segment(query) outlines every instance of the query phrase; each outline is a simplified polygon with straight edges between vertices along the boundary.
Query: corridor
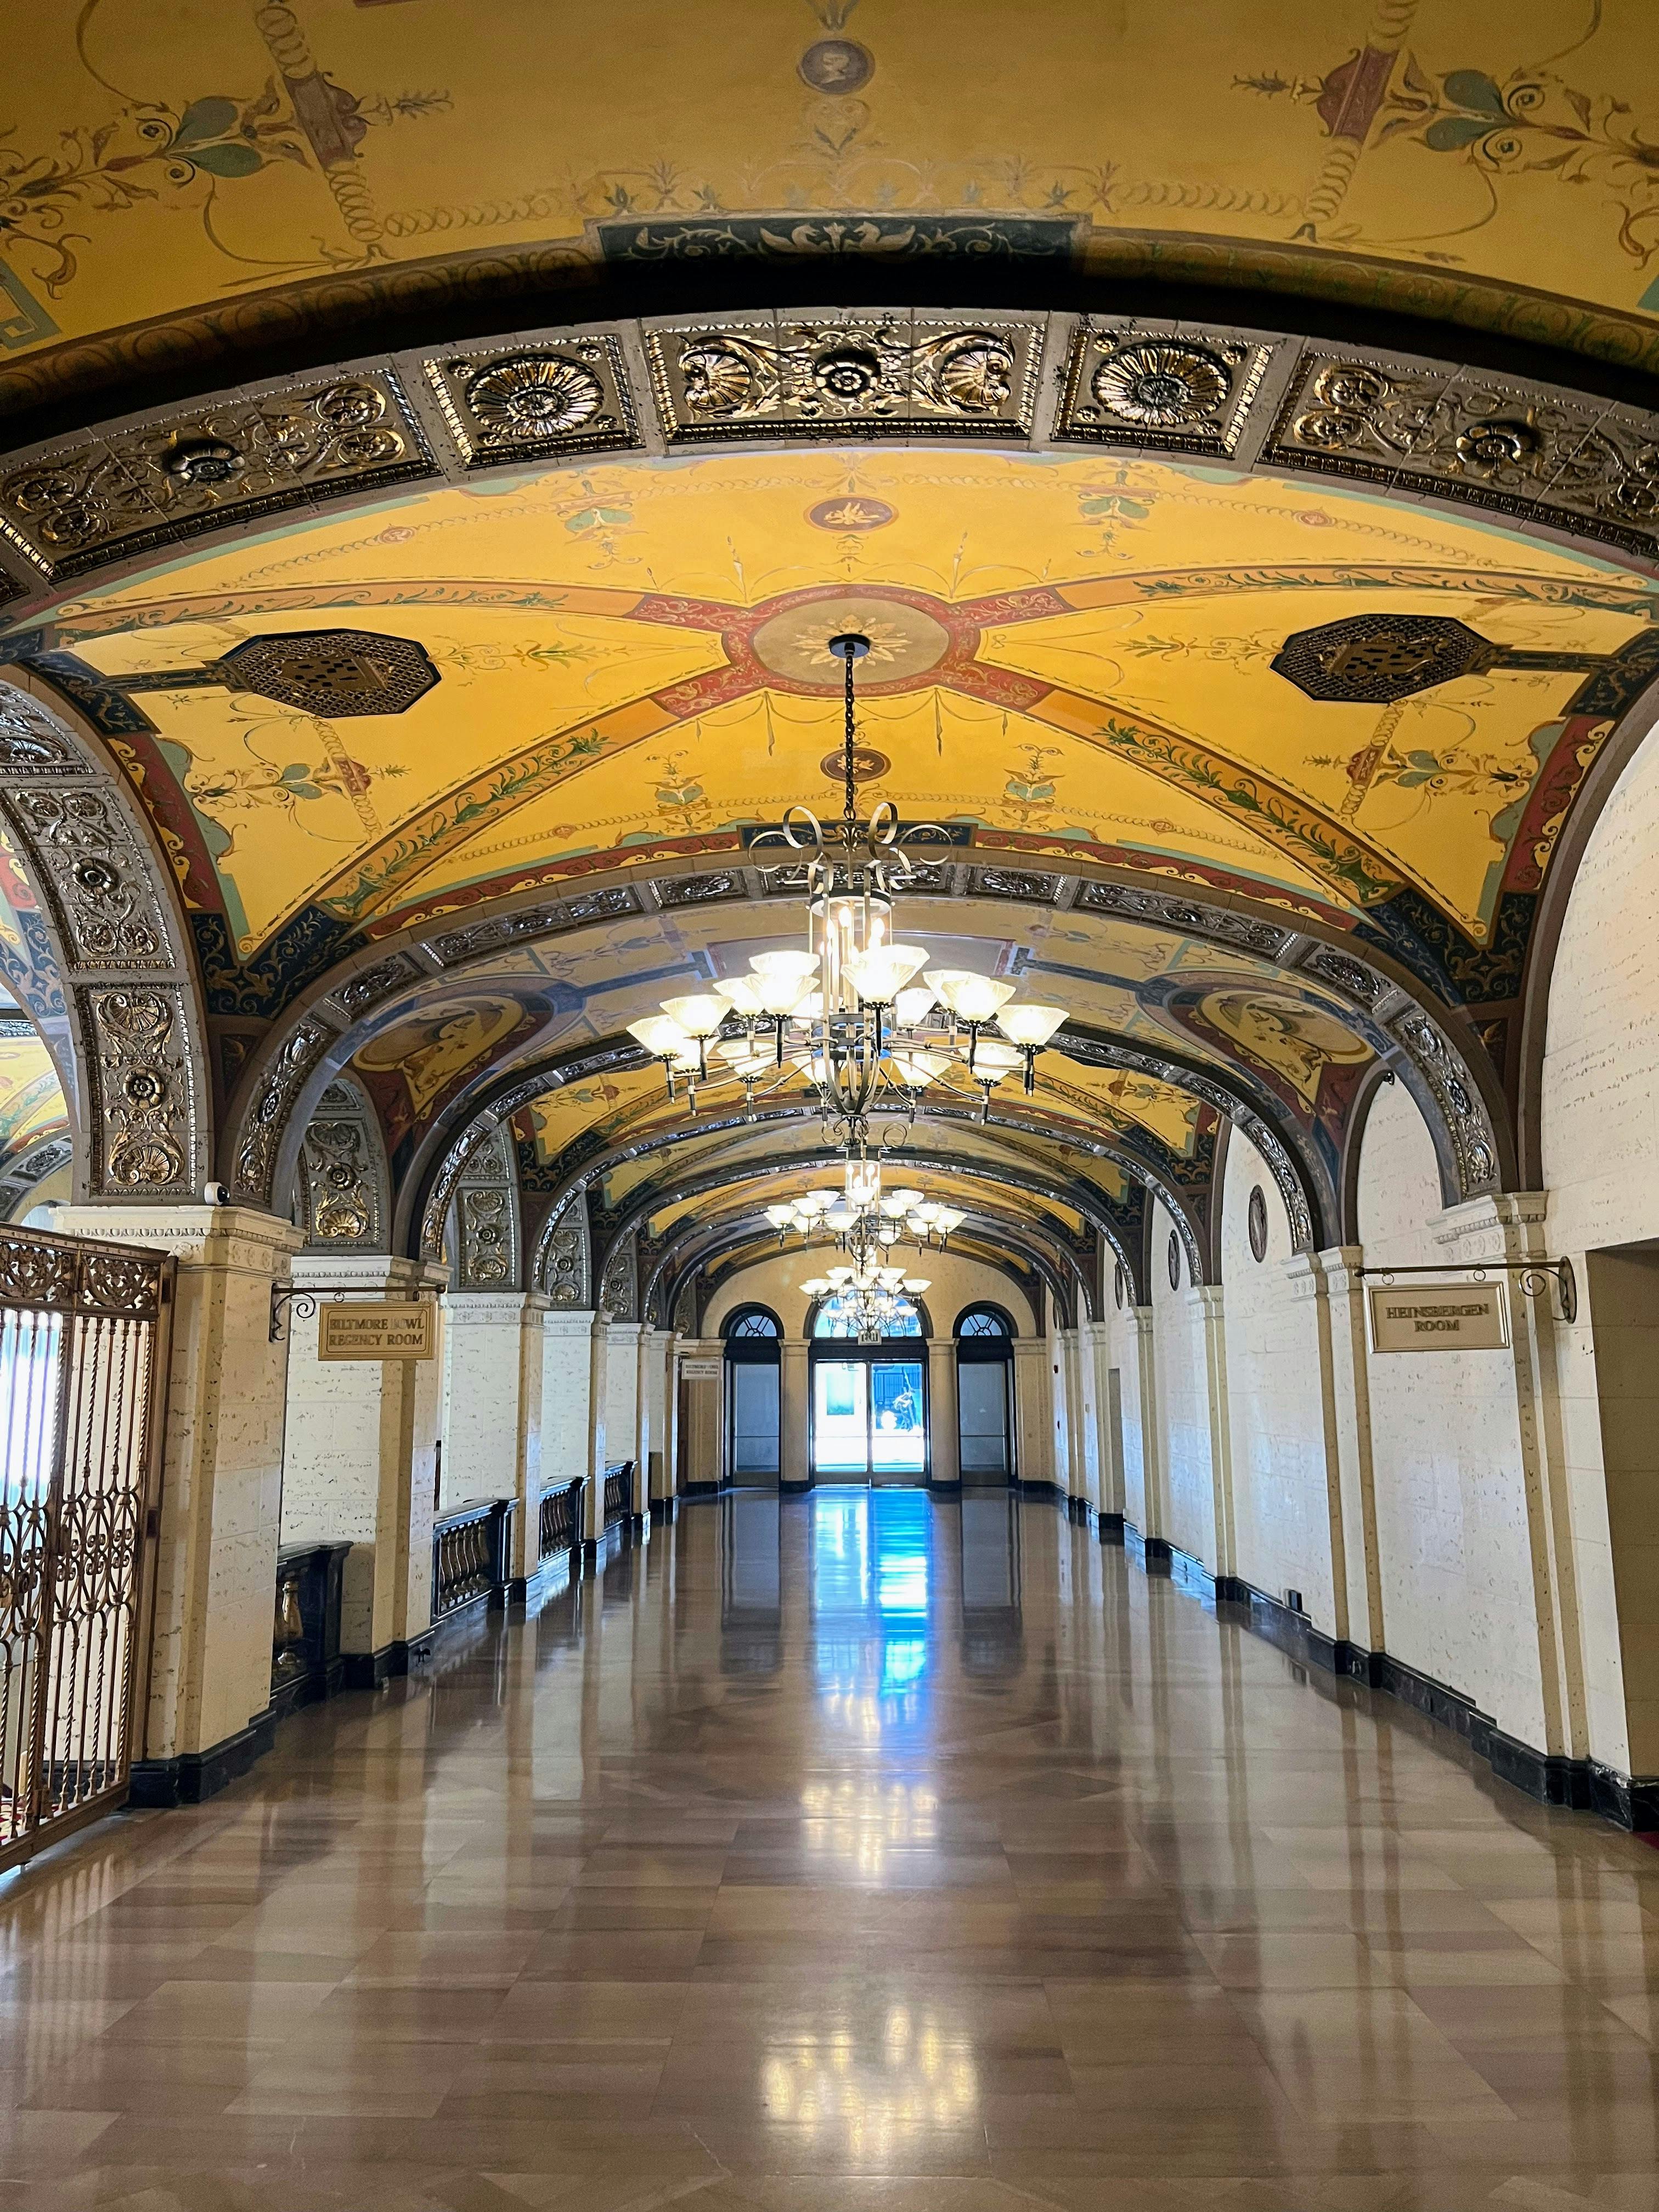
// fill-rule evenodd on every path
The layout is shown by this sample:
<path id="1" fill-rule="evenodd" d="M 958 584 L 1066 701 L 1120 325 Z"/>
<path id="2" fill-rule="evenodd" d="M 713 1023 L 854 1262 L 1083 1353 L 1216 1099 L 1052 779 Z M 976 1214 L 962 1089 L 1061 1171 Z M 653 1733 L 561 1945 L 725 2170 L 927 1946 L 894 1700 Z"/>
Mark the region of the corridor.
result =
<path id="1" fill-rule="evenodd" d="M 1659 1856 L 1604 1822 L 1535 1805 L 1398 1702 L 1315 1674 L 1051 1509 L 987 1492 L 939 1504 L 918 1490 L 823 1489 L 799 1500 L 744 1491 L 689 1507 L 645 1545 L 610 1548 L 602 1571 L 504 1616 L 473 1614 L 441 1640 L 432 1676 L 301 1712 L 255 1771 L 204 1807 L 112 1817 L 0 1884 L 6 2212 L 354 2212 L 695 2206 L 921 2212 L 1222 2205 L 1257 2212 L 1467 2212 L 1469 2207 L 1659 2206 L 1652 2039 L 1659 2027 Z"/>

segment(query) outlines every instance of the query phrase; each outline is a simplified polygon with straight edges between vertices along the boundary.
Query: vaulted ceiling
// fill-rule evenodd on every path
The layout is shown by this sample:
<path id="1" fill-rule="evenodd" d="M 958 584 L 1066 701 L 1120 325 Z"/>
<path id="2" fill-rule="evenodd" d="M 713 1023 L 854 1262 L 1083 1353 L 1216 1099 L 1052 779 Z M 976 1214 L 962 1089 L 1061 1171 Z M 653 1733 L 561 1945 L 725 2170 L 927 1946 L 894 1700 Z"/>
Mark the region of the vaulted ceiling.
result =
<path id="1" fill-rule="evenodd" d="M 799 926 L 775 828 L 792 803 L 837 805 L 838 629 L 863 629 L 859 794 L 939 830 L 900 923 L 939 963 L 988 969 L 1069 1010 L 1030 1099 L 999 1091 L 988 1122 L 942 1098 L 910 1139 L 917 1173 L 1012 1209 L 1065 1252 L 1137 1239 L 1162 1198 L 1200 1263 L 1206 1197 L 1229 1124 L 1262 1149 L 1299 1243 L 1340 1231 L 1346 1152 L 1375 1079 L 1401 1075 L 1431 1123 L 1448 1198 L 1513 1183 L 1526 1156 L 1523 1016 L 1577 799 L 1626 744 L 1659 661 L 1659 316 L 1658 57 L 1635 1 L 1166 9 L 960 4 L 950 20 L 889 0 L 730 0 L 716 40 L 695 10 L 512 0 L 305 0 L 274 6 L 62 0 L 7 64 L 16 120 L 0 139 L 0 667 L 116 774 L 171 877 L 174 971 L 200 977 L 200 1076 L 188 1139 L 244 1198 L 285 1204 L 304 1121 L 336 1076 L 361 1085 L 386 1139 L 400 1242 L 419 1243 L 482 1127 L 511 1133 L 531 1222 L 580 1194 L 599 1224 L 659 1245 L 691 1218 L 739 1234 L 755 1194 L 818 1140 L 803 1098 L 783 1093 L 752 1123 L 732 1093 L 670 1104 L 624 1030 L 666 995 L 730 975 Z M 84 1002 L 52 969 L 74 898 L 39 848 L 10 856 L 0 963 L 66 1070 Z M 862 306 L 802 307 L 818 276 Z"/>

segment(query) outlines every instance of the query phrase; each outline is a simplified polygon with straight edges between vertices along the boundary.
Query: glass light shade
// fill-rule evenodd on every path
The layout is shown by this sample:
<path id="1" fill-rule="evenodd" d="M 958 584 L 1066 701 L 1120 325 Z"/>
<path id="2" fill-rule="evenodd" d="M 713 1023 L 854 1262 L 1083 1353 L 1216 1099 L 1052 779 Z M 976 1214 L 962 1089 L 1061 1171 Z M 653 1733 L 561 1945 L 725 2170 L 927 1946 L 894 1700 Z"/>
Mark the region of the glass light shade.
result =
<path id="1" fill-rule="evenodd" d="M 629 1032 L 652 1054 L 663 1057 L 672 1056 L 693 1042 L 678 1023 L 663 1014 L 644 1018 L 627 1025 Z"/>
<path id="2" fill-rule="evenodd" d="M 795 1216 L 795 1211 L 793 1206 L 787 1203 L 776 1203 L 767 1206 L 763 1210 L 765 1216 L 774 1226 L 781 1228 L 793 1224 Z"/>
<path id="3" fill-rule="evenodd" d="M 919 1240 L 926 1238 L 931 1224 L 919 1215 L 913 1212 L 907 1219 L 904 1225 L 908 1234 Z"/>
<path id="4" fill-rule="evenodd" d="M 716 1033 L 729 1012 L 726 1000 L 709 993 L 679 996 L 663 1001 L 663 1012 L 692 1038 L 705 1038 Z"/>
<path id="5" fill-rule="evenodd" d="M 817 953 L 793 949 L 778 949 L 761 953 L 751 957 L 750 968 L 756 974 L 769 976 L 794 976 L 805 981 L 815 973 L 819 964 L 820 956 Z"/>
<path id="6" fill-rule="evenodd" d="M 992 1041 L 981 1041 L 976 1053 L 975 1072 L 976 1079 L 999 1081 L 1021 1066 L 1023 1055 L 1017 1048 Z"/>
<path id="7" fill-rule="evenodd" d="M 924 1089 L 944 1072 L 950 1063 L 944 1055 L 925 1052 L 904 1052 L 892 1057 L 892 1065 L 902 1082 L 908 1087 L 919 1091 Z"/>
<path id="8" fill-rule="evenodd" d="M 827 1225 L 839 1231 L 843 1231 L 852 1227 L 857 1217 L 855 1209 L 842 1198 L 834 1202 L 825 1210 L 823 1218 Z"/>
<path id="9" fill-rule="evenodd" d="M 860 998 L 867 1003 L 891 1005 L 898 993 L 922 965 L 927 958 L 925 949 L 902 945 L 879 945 L 854 956 L 846 964 L 846 972 Z"/>
<path id="10" fill-rule="evenodd" d="M 937 1202 L 924 1200 L 914 1208 L 915 1216 L 930 1225 L 936 1220 L 940 1209 Z"/>
<path id="11" fill-rule="evenodd" d="M 757 977 L 757 994 L 763 1012 L 775 1017 L 786 1017 L 795 1013 L 810 994 L 805 978 L 791 974 L 773 975 L 769 974 Z"/>
<path id="12" fill-rule="evenodd" d="M 834 1194 L 823 1191 L 808 1191 L 801 1195 L 795 1202 L 799 1211 L 810 1217 L 819 1215 L 833 1202 Z"/>
<path id="13" fill-rule="evenodd" d="M 997 1016 L 998 1027 L 1015 1044 L 1021 1047 L 1043 1047 L 1066 1018 L 1064 1008 L 1039 1005 L 1025 1004 L 1004 1007 Z"/>
<path id="14" fill-rule="evenodd" d="M 896 1191 L 883 1195 L 880 1200 L 880 1211 L 885 1216 L 900 1219 L 909 1209 L 911 1194 Z"/>
<path id="15" fill-rule="evenodd" d="M 942 1206 L 938 1208 L 935 1217 L 934 1226 L 942 1235 L 948 1235 L 959 1226 L 966 1216 L 961 1209 Z"/>
<path id="16" fill-rule="evenodd" d="M 927 971 L 926 981 L 933 986 L 939 998 L 961 1020 L 976 1022 L 989 1021 L 1014 994 L 1016 985 L 963 970 L 936 969 Z"/>
<path id="17" fill-rule="evenodd" d="M 902 1027 L 911 1028 L 922 1024 L 936 1002 L 936 995 L 931 983 L 900 989 L 894 1001 L 894 1018 Z"/>
<path id="18" fill-rule="evenodd" d="M 827 1273 L 828 1279 L 832 1285 L 838 1285 L 851 1282 L 854 1272 L 850 1267 L 842 1266 L 828 1269 Z"/>
<path id="19" fill-rule="evenodd" d="M 908 1275 L 902 1279 L 902 1289 L 912 1297 L 922 1295 L 931 1285 L 931 1279 L 918 1278 Z"/>
<path id="20" fill-rule="evenodd" d="M 750 975 L 718 980 L 712 987 L 714 994 L 725 1000 L 738 1012 L 747 1016 L 754 1016 L 763 1010 L 759 978 Z"/>
<path id="21" fill-rule="evenodd" d="M 825 1278 L 811 1278 L 798 1285 L 801 1292 L 809 1297 L 815 1298 L 822 1297 L 830 1287 Z"/>
<path id="22" fill-rule="evenodd" d="M 906 1187 L 895 1189 L 890 1194 L 897 1210 L 907 1213 L 913 1212 L 922 1201 L 925 1194 L 920 1189 Z"/>
<path id="23" fill-rule="evenodd" d="M 902 1282 L 903 1278 L 903 1269 L 900 1267 L 888 1267 L 884 1266 L 877 1270 L 878 1279 L 887 1287 L 891 1288 Z"/>

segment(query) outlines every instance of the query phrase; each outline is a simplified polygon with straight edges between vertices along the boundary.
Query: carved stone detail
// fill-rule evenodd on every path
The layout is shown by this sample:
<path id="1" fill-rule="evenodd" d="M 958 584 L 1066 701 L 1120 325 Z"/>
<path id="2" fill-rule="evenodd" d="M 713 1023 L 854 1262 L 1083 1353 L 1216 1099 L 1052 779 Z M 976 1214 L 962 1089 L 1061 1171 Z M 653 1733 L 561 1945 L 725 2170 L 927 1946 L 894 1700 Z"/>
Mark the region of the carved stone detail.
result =
<path id="1" fill-rule="evenodd" d="M 1343 351 L 1309 348 L 1298 365 L 1264 458 L 1285 465 L 1443 492 L 1458 500 L 1601 538 L 1640 553 L 1659 545 L 1659 417 L 1479 371 L 1382 360 Z"/>
<path id="2" fill-rule="evenodd" d="M 0 775 L 30 777 L 76 775 L 87 772 L 73 748 L 55 732 L 46 720 L 21 693 L 12 694 L 0 707 Z"/>
<path id="3" fill-rule="evenodd" d="M 1058 895 L 1061 879 L 1053 875 L 993 867 L 975 867 L 969 872 L 968 894 L 1039 903 L 1052 903 Z"/>
<path id="4" fill-rule="evenodd" d="M 290 1034 L 263 1074 L 256 1103 L 248 1115 L 235 1167 L 237 1194 L 263 1206 L 270 1204 L 277 1150 L 292 1103 L 329 1040 L 329 1032 L 319 1024 L 304 1021 Z"/>
<path id="5" fill-rule="evenodd" d="M 202 531 L 349 492 L 434 473 L 421 432 L 391 371 L 376 368 L 296 385 L 285 392 L 162 416 L 104 438 L 80 437 L 46 449 L 0 478 L 0 531 L 49 580 L 75 575 L 108 559 L 186 539 Z"/>
<path id="6" fill-rule="evenodd" d="M 1415 1070 L 1432 1094 L 1449 1138 L 1460 1197 L 1466 1200 L 1497 1188 L 1499 1176 L 1498 1150 L 1490 1119 L 1458 1054 L 1433 1020 L 1414 1007 L 1402 1012 L 1385 1024 L 1409 1054 Z"/>
<path id="7" fill-rule="evenodd" d="M 374 1250 L 385 1249 L 389 1195 L 378 1127 L 370 1104 L 354 1082 L 345 1079 L 329 1085 L 301 1143 L 298 1170 L 298 1219 L 310 1249 Z"/>
<path id="8" fill-rule="evenodd" d="M 459 1290 L 517 1288 L 519 1282 L 520 1225 L 515 1153 L 508 1133 L 498 1122 L 471 1151 L 456 1188 L 453 1218 L 455 1286 Z"/>
<path id="9" fill-rule="evenodd" d="M 49 788 L 20 790 L 14 801 L 15 813 L 30 835 L 38 866 L 39 885 L 52 900 L 60 930 L 76 966 L 100 969 L 167 968 L 173 963 L 165 921 L 153 894 L 145 855 L 113 808 L 95 790 Z"/>
<path id="10" fill-rule="evenodd" d="M 727 318 L 690 328 L 647 330 L 646 349 L 664 434 L 673 444 L 747 437 L 907 434 L 997 435 L 1030 431 L 1043 328 L 1042 319 L 997 316 L 975 321 L 900 312 L 852 313 L 830 321 L 792 315 Z"/>
<path id="11" fill-rule="evenodd" d="M 631 1322 L 638 1319 L 637 1250 L 635 1236 L 631 1232 L 623 1237 L 607 1260 L 599 1304 L 614 1321 Z"/>
<path id="12" fill-rule="evenodd" d="M 554 1306 L 585 1310 L 592 1304 L 590 1237 L 586 1205 L 580 1190 L 573 1194 L 560 1212 L 551 1217 L 544 1231 L 538 1269 L 547 1296 Z"/>
<path id="13" fill-rule="evenodd" d="M 1235 337 L 1183 334 L 1139 328 L 1087 326 L 1079 331 L 1071 349 L 1055 434 L 1060 438 L 1158 450 L 1184 450 L 1230 455 L 1235 451 L 1273 349 Z"/>
<path id="14" fill-rule="evenodd" d="M 73 1158 L 73 1142 L 67 1134 L 50 1137 L 8 1162 L 0 1174 L 0 1221 L 14 1217 L 29 1192 L 51 1176 L 70 1164 Z"/>
<path id="15" fill-rule="evenodd" d="M 468 468 L 584 452 L 631 448 L 639 443 L 621 342 L 612 334 L 564 339 L 556 345 L 482 351 L 428 361 L 425 373 L 461 459 Z"/>
<path id="16" fill-rule="evenodd" d="M 404 954 L 396 954 L 355 975 L 332 990 L 330 995 L 332 1003 L 348 1019 L 356 1019 L 422 973 Z"/>
<path id="17" fill-rule="evenodd" d="M 1190 934 L 1211 939 L 1255 952 L 1272 960 L 1280 957 L 1295 932 L 1218 907 L 1202 906 L 1180 896 L 1115 884 L 1088 882 L 1081 887 L 1075 902 L 1079 908 L 1117 914 Z"/>
<path id="18" fill-rule="evenodd" d="M 94 989 L 76 994 L 86 1011 L 98 1049 L 91 1073 L 97 1107 L 94 1131 L 94 1183 L 123 1192 L 152 1194 L 191 1190 L 195 1136 L 189 1074 L 183 1052 L 180 995 L 176 990 L 145 989 Z"/>
<path id="19" fill-rule="evenodd" d="M 747 896 L 747 886 L 742 876 L 723 872 L 659 883 L 655 887 L 659 905 L 667 909 Z"/>
<path id="20" fill-rule="evenodd" d="M 1374 1008 L 1394 988 L 1385 976 L 1346 953 L 1322 944 L 1306 953 L 1298 963 L 1303 970 L 1327 983 L 1367 1009 Z"/>
<path id="21" fill-rule="evenodd" d="M 501 946 L 544 934 L 551 934 L 592 921 L 635 915 L 641 911 L 638 894 L 629 886 L 619 886 L 544 903 L 514 914 L 447 933 L 430 942 L 430 951 L 447 967 Z"/>

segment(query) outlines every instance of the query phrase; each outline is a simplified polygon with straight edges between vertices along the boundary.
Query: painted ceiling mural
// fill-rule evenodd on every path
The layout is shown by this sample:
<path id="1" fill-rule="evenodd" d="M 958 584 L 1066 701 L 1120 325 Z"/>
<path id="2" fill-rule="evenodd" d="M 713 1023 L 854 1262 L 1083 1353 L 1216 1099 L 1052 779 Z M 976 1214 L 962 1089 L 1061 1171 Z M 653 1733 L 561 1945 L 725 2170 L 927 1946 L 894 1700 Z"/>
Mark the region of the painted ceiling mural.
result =
<path id="1" fill-rule="evenodd" d="M 0 988 L 0 1171 L 46 1138 L 68 1130 L 67 1104 L 47 1048 L 7 993 Z"/>
<path id="2" fill-rule="evenodd" d="M 372 511 L 315 518 L 67 596 L 11 635 L 9 650 L 94 717 L 151 809 L 191 910 L 216 1012 L 266 1016 L 345 951 L 499 895 L 744 847 L 804 791 L 833 807 L 837 674 L 826 637 L 854 620 L 874 638 L 862 709 L 862 793 L 981 848 L 1124 866 L 1247 896 L 1370 938 L 1454 1001 L 1510 996 L 1534 894 L 1568 803 L 1609 722 L 1572 705 L 1586 672 L 1650 631 L 1659 594 L 1615 562 L 1357 489 L 1243 477 L 1213 464 L 945 450 L 640 459 L 392 498 Z M 1382 708 L 1309 697 L 1270 664 L 1288 635 L 1358 611 L 1453 618 L 1524 663 L 1458 677 Z M 296 623 L 392 632 L 427 655 L 436 679 L 402 712 L 327 719 L 236 689 L 216 672 L 226 655 Z"/>
<path id="3" fill-rule="evenodd" d="M 1104 10 L 1089 0 L 1048 0 L 1041 11 L 957 0 L 943 40 L 936 12 L 891 0 L 723 0 L 719 39 L 698 9 L 566 0 L 553 16 L 540 0 L 33 0 L 28 38 L 9 45 L 6 129 L 0 139 L 0 385 L 6 361 L 191 308 L 222 319 L 239 300 L 460 253 L 532 252 L 548 273 L 697 254 L 832 253 L 848 246 L 963 253 L 990 242 L 1058 258 L 1126 233 L 1212 247 L 1291 245 L 1414 271 L 1462 273 L 1650 318 L 1659 311 L 1659 52 L 1645 0 L 1359 0 Z"/>

